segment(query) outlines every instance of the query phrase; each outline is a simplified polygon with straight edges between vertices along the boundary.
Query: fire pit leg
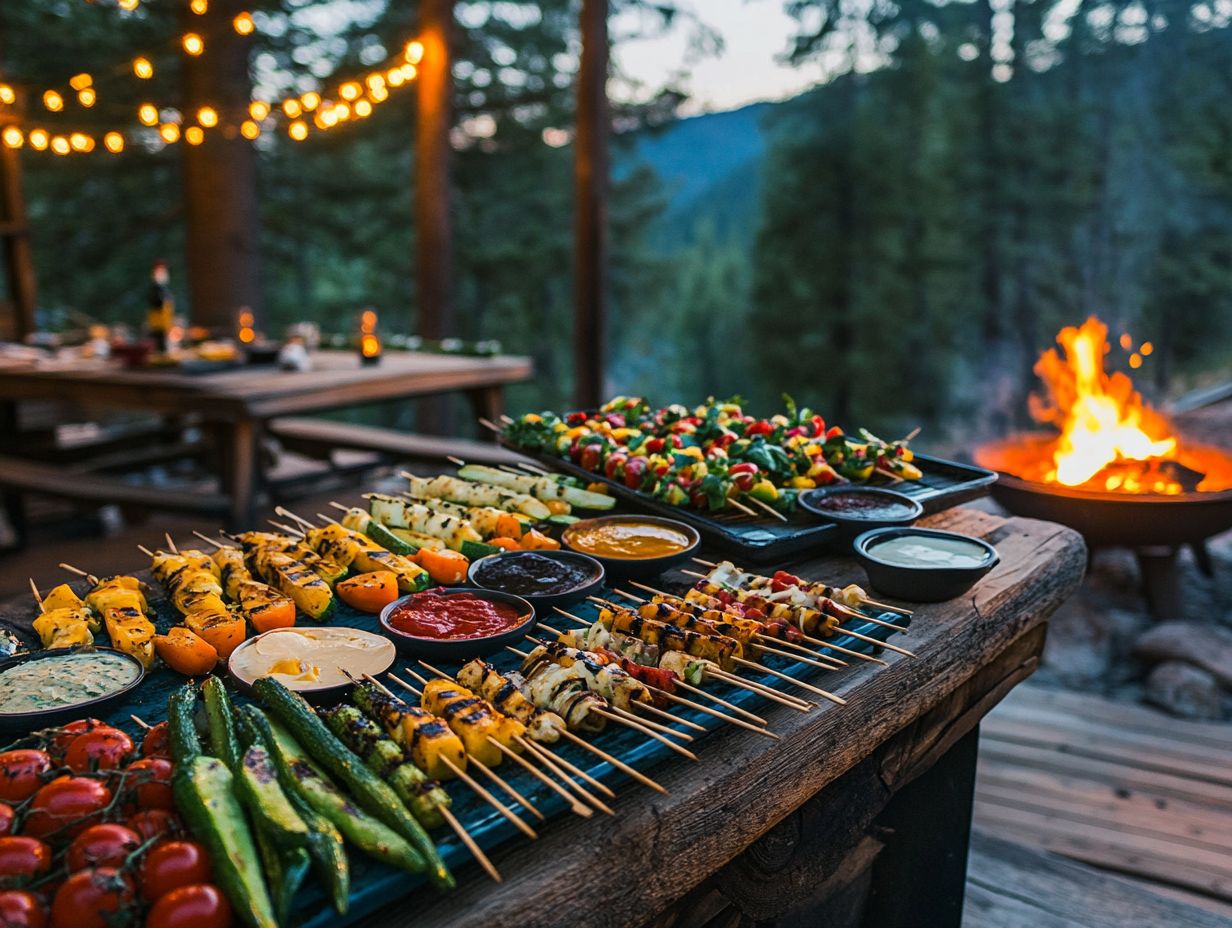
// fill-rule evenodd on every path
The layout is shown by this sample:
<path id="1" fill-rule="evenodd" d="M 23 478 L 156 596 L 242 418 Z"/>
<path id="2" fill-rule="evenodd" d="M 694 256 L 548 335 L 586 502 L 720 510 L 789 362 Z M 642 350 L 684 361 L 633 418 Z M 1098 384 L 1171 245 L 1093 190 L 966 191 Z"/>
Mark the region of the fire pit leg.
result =
<path id="1" fill-rule="evenodd" d="M 1149 547 L 1134 549 L 1143 583 L 1144 593 L 1150 613 L 1156 620 L 1174 617 L 1179 613 L 1181 604 L 1181 587 L 1177 562 L 1178 549 L 1174 547 Z"/>
<path id="2" fill-rule="evenodd" d="M 1196 565 L 1203 576 L 1210 578 L 1214 578 L 1214 568 L 1211 556 L 1205 540 L 1190 542 L 1190 548 L 1194 557 Z"/>

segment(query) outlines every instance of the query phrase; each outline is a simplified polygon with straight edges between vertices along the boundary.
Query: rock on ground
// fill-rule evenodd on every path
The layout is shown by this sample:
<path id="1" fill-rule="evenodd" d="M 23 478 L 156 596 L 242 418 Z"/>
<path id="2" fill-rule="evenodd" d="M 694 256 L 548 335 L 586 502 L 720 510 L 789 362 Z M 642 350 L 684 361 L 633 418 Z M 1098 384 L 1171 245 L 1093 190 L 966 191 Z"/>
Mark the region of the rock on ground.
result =
<path id="1" fill-rule="evenodd" d="M 1203 669 L 1211 675 L 1225 688 L 1232 691 L 1232 632 L 1214 625 L 1189 622 L 1166 622 L 1150 629 L 1138 638 L 1133 651 L 1139 657 L 1152 663 L 1163 661 L 1183 661 Z"/>
<path id="2" fill-rule="evenodd" d="M 1218 682 L 1212 674 L 1191 664 L 1170 660 L 1159 664 L 1152 670 L 1146 681 L 1145 697 L 1147 701 L 1177 716 L 1199 720 L 1220 720 L 1224 718 L 1223 695 Z"/>

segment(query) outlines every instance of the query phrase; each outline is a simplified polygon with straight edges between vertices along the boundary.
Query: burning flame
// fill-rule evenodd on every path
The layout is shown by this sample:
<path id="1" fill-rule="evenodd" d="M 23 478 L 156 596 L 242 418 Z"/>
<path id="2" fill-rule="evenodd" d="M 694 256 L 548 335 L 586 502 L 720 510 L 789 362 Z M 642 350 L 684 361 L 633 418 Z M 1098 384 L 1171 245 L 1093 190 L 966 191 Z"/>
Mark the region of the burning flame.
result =
<path id="1" fill-rule="evenodd" d="M 1111 465 L 1127 461 L 1142 462 L 1176 459 L 1179 446 L 1165 419 L 1144 402 L 1127 375 L 1120 372 L 1105 373 L 1103 357 L 1109 350 L 1107 326 L 1092 316 L 1079 327 L 1065 327 L 1056 338 L 1064 353 L 1064 359 L 1055 347 L 1042 354 L 1034 369 L 1047 388 L 1047 399 L 1032 397 L 1031 412 L 1038 421 L 1050 423 L 1061 431 L 1053 452 L 1053 468 L 1045 478 L 1071 487 L 1086 484 Z M 1180 493 L 1181 487 L 1171 480 L 1148 479 L 1145 483 L 1133 475 L 1114 473 L 1105 477 L 1105 489 L 1121 489 L 1138 492 Z"/>

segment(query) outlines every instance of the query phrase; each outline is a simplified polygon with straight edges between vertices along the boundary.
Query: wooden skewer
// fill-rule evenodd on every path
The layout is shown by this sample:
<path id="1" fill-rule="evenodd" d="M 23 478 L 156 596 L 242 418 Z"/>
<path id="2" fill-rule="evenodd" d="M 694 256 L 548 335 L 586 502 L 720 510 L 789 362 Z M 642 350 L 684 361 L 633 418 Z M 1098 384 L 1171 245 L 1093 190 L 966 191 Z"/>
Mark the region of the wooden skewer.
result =
<path id="1" fill-rule="evenodd" d="M 618 758 L 588 742 L 566 728 L 560 731 L 562 737 L 581 748 L 587 750 L 626 774 L 641 784 L 667 796 L 669 791 L 656 781 L 637 770 Z"/>
<path id="2" fill-rule="evenodd" d="M 43 600 L 36 584 L 32 577 L 29 580 L 30 588 L 34 599 L 39 609 L 40 615 L 46 611 L 43 604 Z"/>
<path id="3" fill-rule="evenodd" d="M 179 552 L 169 532 L 165 532 L 164 537 L 170 552 L 177 555 Z"/>
<path id="4" fill-rule="evenodd" d="M 514 423 L 514 419 L 506 414 L 502 414 L 498 417 L 502 423 L 506 425 Z"/>
<path id="5" fill-rule="evenodd" d="M 277 506 L 274 511 L 278 515 L 291 519 L 304 528 L 309 529 L 317 527 L 313 523 L 294 513 L 281 506 Z"/>
<path id="6" fill-rule="evenodd" d="M 268 523 L 291 537 L 301 539 L 305 537 L 301 530 L 273 520 L 267 520 Z"/>
<path id="7" fill-rule="evenodd" d="M 736 717 L 715 710 L 661 689 L 655 688 L 655 692 L 663 698 L 719 719 L 725 722 L 766 736 L 776 740 L 781 739 L 777 734 L 765 728 Z M 674 684 L 679 686 L 679 680 Z"/>
<path id="8" fill-rule="evenodd" d="M 454 815 L 447 807 L 441 806 L 439 810 L 443 818 L 475 859 L 494 882 L 500 883 L 504 880 L 499 872 Z"/>
<path id="9" fill-rule="evenodd" d="M 58 564 L 59 567 L 77 575 L 85 578 L 90 582 L 94 584 L 98 584 L 98 578 L 88 572 L 67 563 L 62 562 Z"/>
<path id="10" fill-rule="evenodd" d="M 759 682 L 747 680 L 736 675 L 720 669 L 711 669 L 706 670 L 707 675 L 736 687 L 747 690 L 768 699 L 802 712 L 808 712 L 817 705 L 788 694 L 783 693 Z"/>
<path id="11" fill-rule="evenodd" d="M 744 498 L 750 503 L 782 522 L 786 523 L 789 521 L 787 516 L 760 500 L 756 498 L 746 494 Z"/>
<path id="12" fill-rule="evenodd" d="M 137 546 L 138 550 L 147 556 L 151 558 L 155 557 L 155 553 L 143 545 L 139 544 Z"/>
<path id="13" fill-rule="evenodd" d="M 758 635 L 759 642 L 758 647 L 760 651 L 830 671 L 841 669 L 848 665 L 844 662 L 839 662 L 835 658 L 833 663 L 826 661 L 823 654 L 820 660 L 816 657 L 806 657 L 801 654 L 786 651 L 760 643 L 764 638 Z"/>
<path id="14" fill-rule="evenodd" d="M 446 457 L 445 459 L 459 467 L 463 467 L 466 466 L 466 461 L 462 459 L 451 455 Z"/>
<path id="15" fill-rule="evenodd" d="M 351 508 L 356 508 L 354 507 L 349 507 L 337 501 L 330 501 L 328 505 L 340 511 L 345 512 L 349 512 Z"/>
<path id="16" fill-rule="evenodd" d="M 525 737 L 518 737 L 518 742 L 529 755 L 535 758 L 557 777 L 565 786 L 572 790 L 600 811 L 615 817 L 615 812 L 609 806 L 570 777 L 566 771 L 556 762 L 560 760 L 553 755 L 544 756 L 545 752 L 540 752 L 536 745 Z M 566 796 L 572 802 L 572 797 L 566 792 Z M 518 758 L 524 763 L 531 767 L 524 759 Z M 555 781 L 547 780 L 555 786 Z M 589 807 L 586 814 L 590 814 Z"/>
<path id="17" fill-rule="evenodd" d="M 682 679 L 676 679 L 673 684 L 675 688 L 685 690 L 722 706 L 760 726 L 766 726 L 768 723 L 764 718 L 714 694 L 708 692 Z M 697 708 L 705 708 L 698 705 Z"/>
<path id="18" fill-rule="evenodd" d="M 541 753 L 548 755 L 552 761 L 572 774 L 582 779 L 596 789 L 610 798 L 615 798 L 615 793 L 607 786 L 600 781 L 566 759 L 559 756 L 550 751 L 546 745 L 536 742 L 525 736 L 520 737 Z"/>
<path id="19" fill-rule="evenodd" d="M 316 513 L 318 519 L 328 524 L 337 525 L 341 524 L 337 520 L 327 515 L 320 513 Z"/>
<path id="20" fill-rule="evenodd" d="M 650 712 L 660 717 L 668 719 L 675 723 L 704 733 L 708 730 L 703 726 L 687 719 L 679 718 L 664 710 L 649 703 L 639 701 L 634 704 L 639 711 Z M 663 694 L 666 692 L 658 688 L 648 688 L 653 693 Z"/>
<path id="21" fill-rule="evenodd" d="M 135 714 L 130 714 L 130 718 L 140 727 L 144 730 L 148 731 L 152 729 L 152 726 Z"/>
<path id="22" fill-rule="evenodd" d="M 817 694 L 839 705 L 846 705 L 846 700 L 827 691 L 760 664 L 755 663 L 741 658 L 732 658 L 733 662 L 741 666 L 769 674 L 775 677 L 791 683 L 804 689 Z"/>
<path id="23" fill-rule="evenodd" d="M 534 463 L 519 461 L 516 465 L 524 470 L 525 470 L 538 475 L 550 475 L 550 471 Z"/>
<path id="24" fill-rule="evenodd" d="M 909 650 L 885 641 L 868 636 L 862 634 L 843 627 L 839 625 L 835 631 L 875 645 L 908 657 L 918 657 L 915 653 Z M 831 647 L 844 653 L 858 654 L 860 653 L 827 642 L 826 646 Z"/>
<path id="25" fill-rule="evenodd" d="M 200 532 L 194 530 L 193 535 L 217 549 L 221 549 L 225 547 L 230 547 L 219 542 Z"/>
<path id="26" fill-rule="evenodd" d="M 635 718 L 626 718 L 616 712 L 603 709 L 596 708 L 592 710 L 602 717 L 640 732 L 653 739 L 663 744 L 672 750 L 694 761 L 698 761 L 698 757 L 692 752 L 649 727 L 643 724 L 642 720 L 635 720 Z"/>
<path id="27" fill-rule="evenodd" d="M 787 656 L 785 652 L 776 652 L 773 647 L 767 649 L 766 644 L 771 644 L 776 647 L 789 648 L 792 652 L 806 654 L 811 657 L 825 661 L 833 665 L 827 669 L 840 669 L 850 666 L 847 662 L 830 655 L 820 655 L 805 645 L 792 640 L 776 638 L 759 632 L 754 637 L 759 643 L 758 647 L 771 653 L 783 653 L 783 656 Z"/>
<path id="28" fill-rule="evenodd" d="M 727 500 L 728 505 L 749 516 L 756 516 L 757 514 L 754 510 L 735 499 L 730 496 Z"/>
<path id="29" fill-rule="evenodd" d="M 530 837 L 537 838 L 535 831 L 519 818 L 506 806 L 447 757 L 441 756 L 443 761 L 453 773 L 499 812 L 505 818 Z M 538 818 L 542 820 L 544 816 L 501 778 L 483 764 L 474 762 L 477 767 L 500 785 Z M 391 673 L 389 677 L 409 691 L 417 692 L 414 688 Z M 389 690 L 369 675 L 365 675 L 365 679 L 377 686 L 389 695 L 394 696 Z"/>
<path id="30" fill-rule="evenodd" d="M 585 818 L 593 816 L 593 810 L 580 802 L 566 789 L 516 753 L 502 744 L 490 735 L 487 740 L 503 754 L 509 757 L 563 798 L 573 813 Z"/>
<path id="31" fill-rule="evenodd" d="M 500 427 L 486 418 L 481 417 L 476 421 L 483 427 L 496 434 L 500 434 L 502 430 Z"/>

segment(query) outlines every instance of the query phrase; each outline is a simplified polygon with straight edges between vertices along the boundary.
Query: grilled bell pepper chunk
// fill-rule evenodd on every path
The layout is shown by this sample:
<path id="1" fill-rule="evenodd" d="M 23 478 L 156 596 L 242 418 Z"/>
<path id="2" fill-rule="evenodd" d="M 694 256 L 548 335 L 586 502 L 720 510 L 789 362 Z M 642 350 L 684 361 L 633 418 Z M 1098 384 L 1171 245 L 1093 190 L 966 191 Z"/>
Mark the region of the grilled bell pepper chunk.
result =
<path id="1" fill-rule="evenodd" d="M 315 621 L 327 621 L 336 609 L 334 594 L 329 584 L 297 558 L 283 552 L 269 551 L 257 553 L 258 572 L 272 585 L 290 598 L 299 610 Z"/>
<path id="2" fill-rule="evenodd" d="M 42 606 L 44 612 L 52 612 L 59 609 L 69 608 L 74 609 L 86 609 L 86 604 L 72 589 L 68 584 L 60 584 L 52 589 L 43 599 Z"/>
<path id="3" fill-rule="evenodd" d="M 426 571 L 408 559 L 383 548 L 367 536 L 338 524 L 331 524 L 322 528 L 309 531 L 306 537 L 318 554 L 337 563 L 347 565 L 357 572 L 364 573 L 379 571 L 388 571 L 395 574 L 400 592 L 409 593 L 424 589 L 429 579 Z"/>
<path id="4" fill-rule="evenodd" d="M 202 610 L 190 613 L 184 617 L 184 623 L 187 628 L 214 648 L 220 659 L 225 660 L 245 640 L 246 630 L 243 618 L 232 613 L 224 607 L 220 609 Z"/>
<path id="5" fill-rule="evenodd" d="M 467 757 L 461 739 L 452 731 L 446 722 L 425 710 L 383 693 L 369 683 L 356 685 L 352 693 L 353 701 L 367 716 L 377 722 L 395 742 L 408 752 L 412 761 L 432 779 L 441 780 L 454 778 L 456 770 L 466 770 Z"/>
<path id="6" fill-rule="evenodd" d="M 33 621 L 33 628 L 39 636 L 44 648 L 57 649 L 92 645 L 94 640 L 90 627 L 91 619 L 90 612 L 83 608 L 59 608 L 44 612 Z"/>
<path id="7" fill-rule="evenodd" d="M 133 607 L 109 608 L 104 614 L 104 621 L 112 646 L 138 659 L 148 669 L 152 666 L 155 656 L 154 643 L 155 627 L 142 612 Z"/>

